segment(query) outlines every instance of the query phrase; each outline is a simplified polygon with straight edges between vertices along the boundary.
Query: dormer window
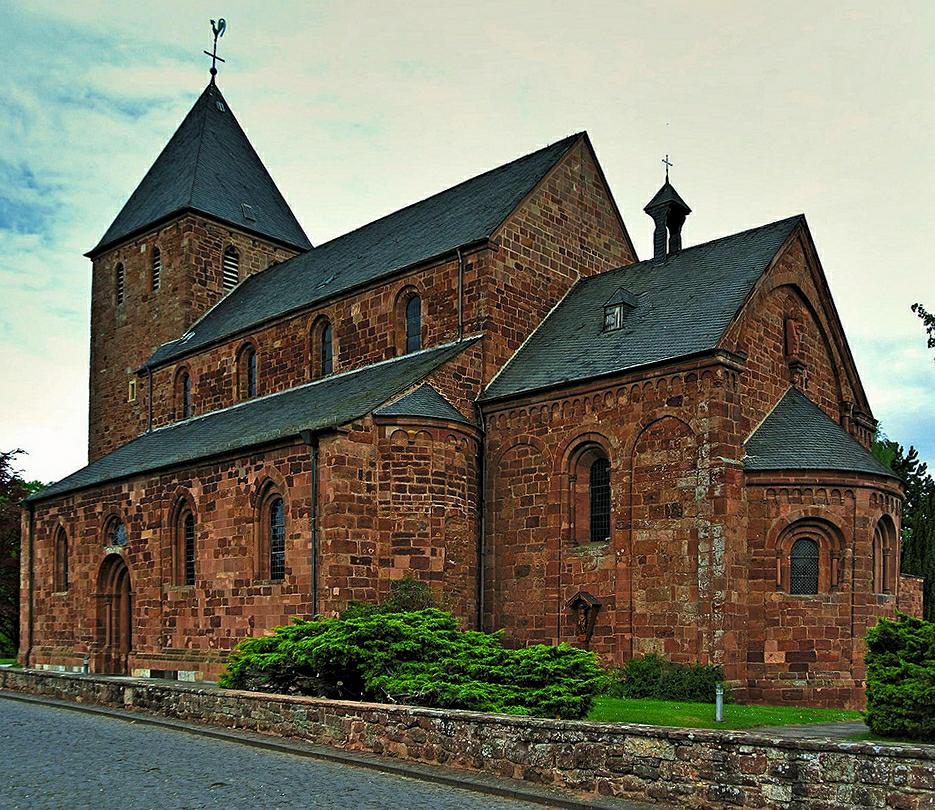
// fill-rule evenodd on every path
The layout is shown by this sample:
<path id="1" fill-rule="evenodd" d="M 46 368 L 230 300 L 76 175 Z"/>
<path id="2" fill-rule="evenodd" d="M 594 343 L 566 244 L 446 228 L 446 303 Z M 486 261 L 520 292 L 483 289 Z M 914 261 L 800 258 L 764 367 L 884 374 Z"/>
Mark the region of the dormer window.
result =
<path id="1" fill-rule="evenodd" d="M 622 328 L 625 316 L 628 311 L 636 306 L 638 300 L 636 296 L 622 288 L 618 288 L 604 306 L 604 314 L 603 331 L 613 331 Z"/>
<path id="2" fill-rule="evenodd" d="M 624 304 L 618 304 L 610 306 L 605 306 L 604 311 L 604 331 L 610 331 L 622 328 Z"/>

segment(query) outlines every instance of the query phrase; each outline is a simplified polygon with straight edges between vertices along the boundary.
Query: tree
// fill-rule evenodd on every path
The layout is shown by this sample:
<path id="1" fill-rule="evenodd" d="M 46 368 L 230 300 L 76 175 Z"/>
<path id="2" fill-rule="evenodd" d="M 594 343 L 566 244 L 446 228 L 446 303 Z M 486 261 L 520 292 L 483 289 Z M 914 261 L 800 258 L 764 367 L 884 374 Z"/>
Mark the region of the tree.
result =
<path id="1" fill-rule="evenodd" d="M 923 321 L 924 326 L 927 336 L 927 343 L 929 348 L 935 349 L 935 313 L 929 313 L 921 303 L 916 303 L 911 306 L 912 311 Z"/>
<path id="2" fill-rule="evenodd" d="M 21 528 L 21 504 L 22 500 L 45 485 L 37 481 L 26 482 L 13 467 L 15 458 L 24 452 L 19 449 L 0 453 L 0 656 L 14 654 L 18 646 L 19 620 L 19 595 Z"/>
<path id="3" fill-rule="evenodd" d="M 935 620 L 935 480 L 928 474 L 927 465 L 919 460 L 917 450 L 911 445 L 908 452 L 897 442 L 890 440 L 883 434 L 879 434 L 872 447 L 874 455 L 896 473 L 904 481 L 905 493 L 902 516 L 901 572 L 925 578 L 923 594 L 923 615 L 926 619 Z"/>

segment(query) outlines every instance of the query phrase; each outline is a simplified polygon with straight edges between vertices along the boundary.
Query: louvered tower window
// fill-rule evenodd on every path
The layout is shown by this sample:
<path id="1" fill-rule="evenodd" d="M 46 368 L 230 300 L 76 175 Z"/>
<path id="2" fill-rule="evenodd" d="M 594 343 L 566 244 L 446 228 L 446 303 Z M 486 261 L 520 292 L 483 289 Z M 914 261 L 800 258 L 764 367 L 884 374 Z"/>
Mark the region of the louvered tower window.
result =
<path id="1" fill-rule="evenodd" d="M 185 515 L 183 520 L 184 562 L 184 585 L 194 585 L 195 581 L 195 519 L 193 513 L 189 511 Z"/>
<path id="2" fill-rule="evenodd" d="M 269 568 L 271 580 L 284 580 L 285 566 L 285 527 L 284 504 L 282 498 L 277 497 L 271 503 L 269 509 Z"/>
<path id="3" fill-rule="evenodd" d="M 160 287 L 162 265 L 160 248 L 154 246 L 152 256 L 151 283 L 153 293 L 157 292 Z"/>
<path id="4" fill-rule="evenodd" d="M 589 486 L 590 506 L 590 538 L 592 542 L 602 542 L 608 540 L 610 536 L 610 464 L 607 458 L 598 458 L 592 464 L 590 468 Z"/>
<path id="5" fill-rule="evenodd" d="M 118 263 L 115 270 L 115 295 L 117 305 L 123 305 L 125 298 L 125 269 L 123 263 Z"/>
<path id="6" fill-rule="evenodd" d="M 239 253 L 232 245 L 225 250 L 223 255 L 222 272 L 222 284 L 225 292 L 233 289 L 239 283 Z"/>
<path id="7" fill-rule="evenodd" d="M 790 555 L 790 594 L 817 594 L 819 581 L 819 547 L 817 542 L 810 538 L 800 538 L 793 544 Z"/>

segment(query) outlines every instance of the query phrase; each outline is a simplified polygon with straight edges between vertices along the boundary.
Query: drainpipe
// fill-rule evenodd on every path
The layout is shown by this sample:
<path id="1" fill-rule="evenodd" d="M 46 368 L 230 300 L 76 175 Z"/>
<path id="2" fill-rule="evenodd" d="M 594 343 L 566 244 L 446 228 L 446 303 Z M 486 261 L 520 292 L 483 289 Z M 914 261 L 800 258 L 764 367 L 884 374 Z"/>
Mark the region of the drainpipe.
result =
<path id="1" fill-rule="evenodd" d="M 486 528 L 486 508 L 485 497 L 487 476 L 486 471 L 486 460 L 485 445 L 486 429 L 485 416 L 481 413 L 481 434 L 479 442 L 478 463 L 480 474 L 480 483 L 478 495 L 479 523 L 479 529 L 477 553 L 478 563 L 477 590 L 477 629 L 483 631 L 484 627 L 485 562 L 486 548 L 485 540 Z"/>
<path id="2" fill-rule="evenodd" d="M 151 367 L 147 369 L 148 373 L 148 388 L 149 392 L 148 397 L 148 423 L 147 432 L 151 432 L 153 424 L 153 375 Z"/>
<path id="3" fill-rule="evenodd" d="M 458 264 L 457 301 L 458 323 L 458 334 L 457 336 L 458 342 L 462 342 L 464 331 L 463 302 L 464 266 L 464 260 L 461 248 L 457 248 Z"/>
<path id="4" fill-rule="evenodd" d="M 303 430 L 300 434 L 303 441 L 310 447 L 311 475 L 309 516 L 311 541 L 311 598 L 312 616 L 318 615 L 319 609 L 319 560 L 318 513 L 319 491 L 319 449 L 318 436 L 310 430 Z"/>
<path id="5" fill-rule="evenodd" d="M 27 644 L 23 663 L 24 667 L 29 667 L 33 645 L 34 605 L 34 512 L 32 503 L 26 503 L 27 515 L 27 550 L 28 560 L 27 583 L 28 592 L 27 613 Z"/>

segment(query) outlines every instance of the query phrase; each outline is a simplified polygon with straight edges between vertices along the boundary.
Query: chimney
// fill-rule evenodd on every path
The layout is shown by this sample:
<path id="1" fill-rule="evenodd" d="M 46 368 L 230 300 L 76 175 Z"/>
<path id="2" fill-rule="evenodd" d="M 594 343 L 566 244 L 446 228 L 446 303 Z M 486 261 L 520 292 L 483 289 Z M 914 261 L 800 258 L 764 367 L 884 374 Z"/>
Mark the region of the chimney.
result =
<path id="1" fill-rule="evenodd" d="M 667 178 L 662 187 L 645 207 L 644 211 L 653 218 L 655 224 L 653 244 L 654 248 L 653 262 L 663 262 L 667 256 L 680 251 L 682 247 L 681 230 L 685 220 L 691 210 L 674 189 Z"/>

